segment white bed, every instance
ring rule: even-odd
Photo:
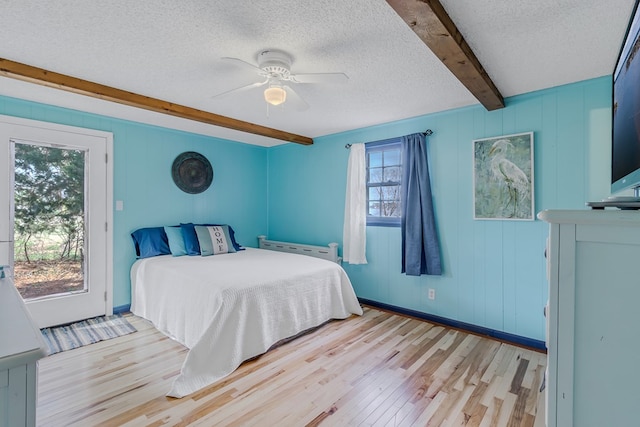
[[[345,319],[353,314],[361,315],[362,311],[348,277],[339,264],[310,256],[260,249],[249,248],[235,253],[206,256],[159,256],[137,260],[131,268],[132,292],[132,313],[149,320],[162,332],[186,346],[189,351],[180,373],[166,396],[183,397],[211,384],[233,372],[243,361],[264,353],[274,344],[332,319]]]

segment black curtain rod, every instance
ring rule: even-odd
[[[434,132],[430,129],[425,130],[427,131],[422,132],[423,135],[427,136],[431,136],[433,133]],[[345,145],[346,150],[347,149],[349,149],[352,145],[353,144],[349,143]]]

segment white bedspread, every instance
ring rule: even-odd
[[[166,396],[182,397],[209,385],[234,371],[243,361],[264,353],[275,343],[332,319],[343,319],[362,312],[349,279],[342,267],[332,262],[307,256],[250,248],[236,253],[204,257],[196,256],[173,257],[169,255],[143,259],[135,262],[131,269],[132,290],[131,312],[152,322],[157,329],[181,343],[190,349],[179,375]]]

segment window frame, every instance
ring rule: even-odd
[[[396,217],[389,217],[373,216],[368,214],[370,201],[369,196],[370,187],[379,187],[395,185],[399,185],[401,190],[403,168],[402,149],[402,137],[394,138],[365,143],[366,181],[366,226],[401,227],[401,215]],[[400,149],[400,180],[389,183],[376,183],[376,185],[371,185],[369,171],[369,154],[373,152],[383,152],[392,149]],[[399,202],[402,203],[401,197]]]

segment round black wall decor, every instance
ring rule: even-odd
[[[212,182],[213,178],[213,170],[211,165],[207,158],[196,152],[184,152],[176,157],[172,165],[172,177],[176,185],[184,192],[192,194],[197,194],[206,190]]]

